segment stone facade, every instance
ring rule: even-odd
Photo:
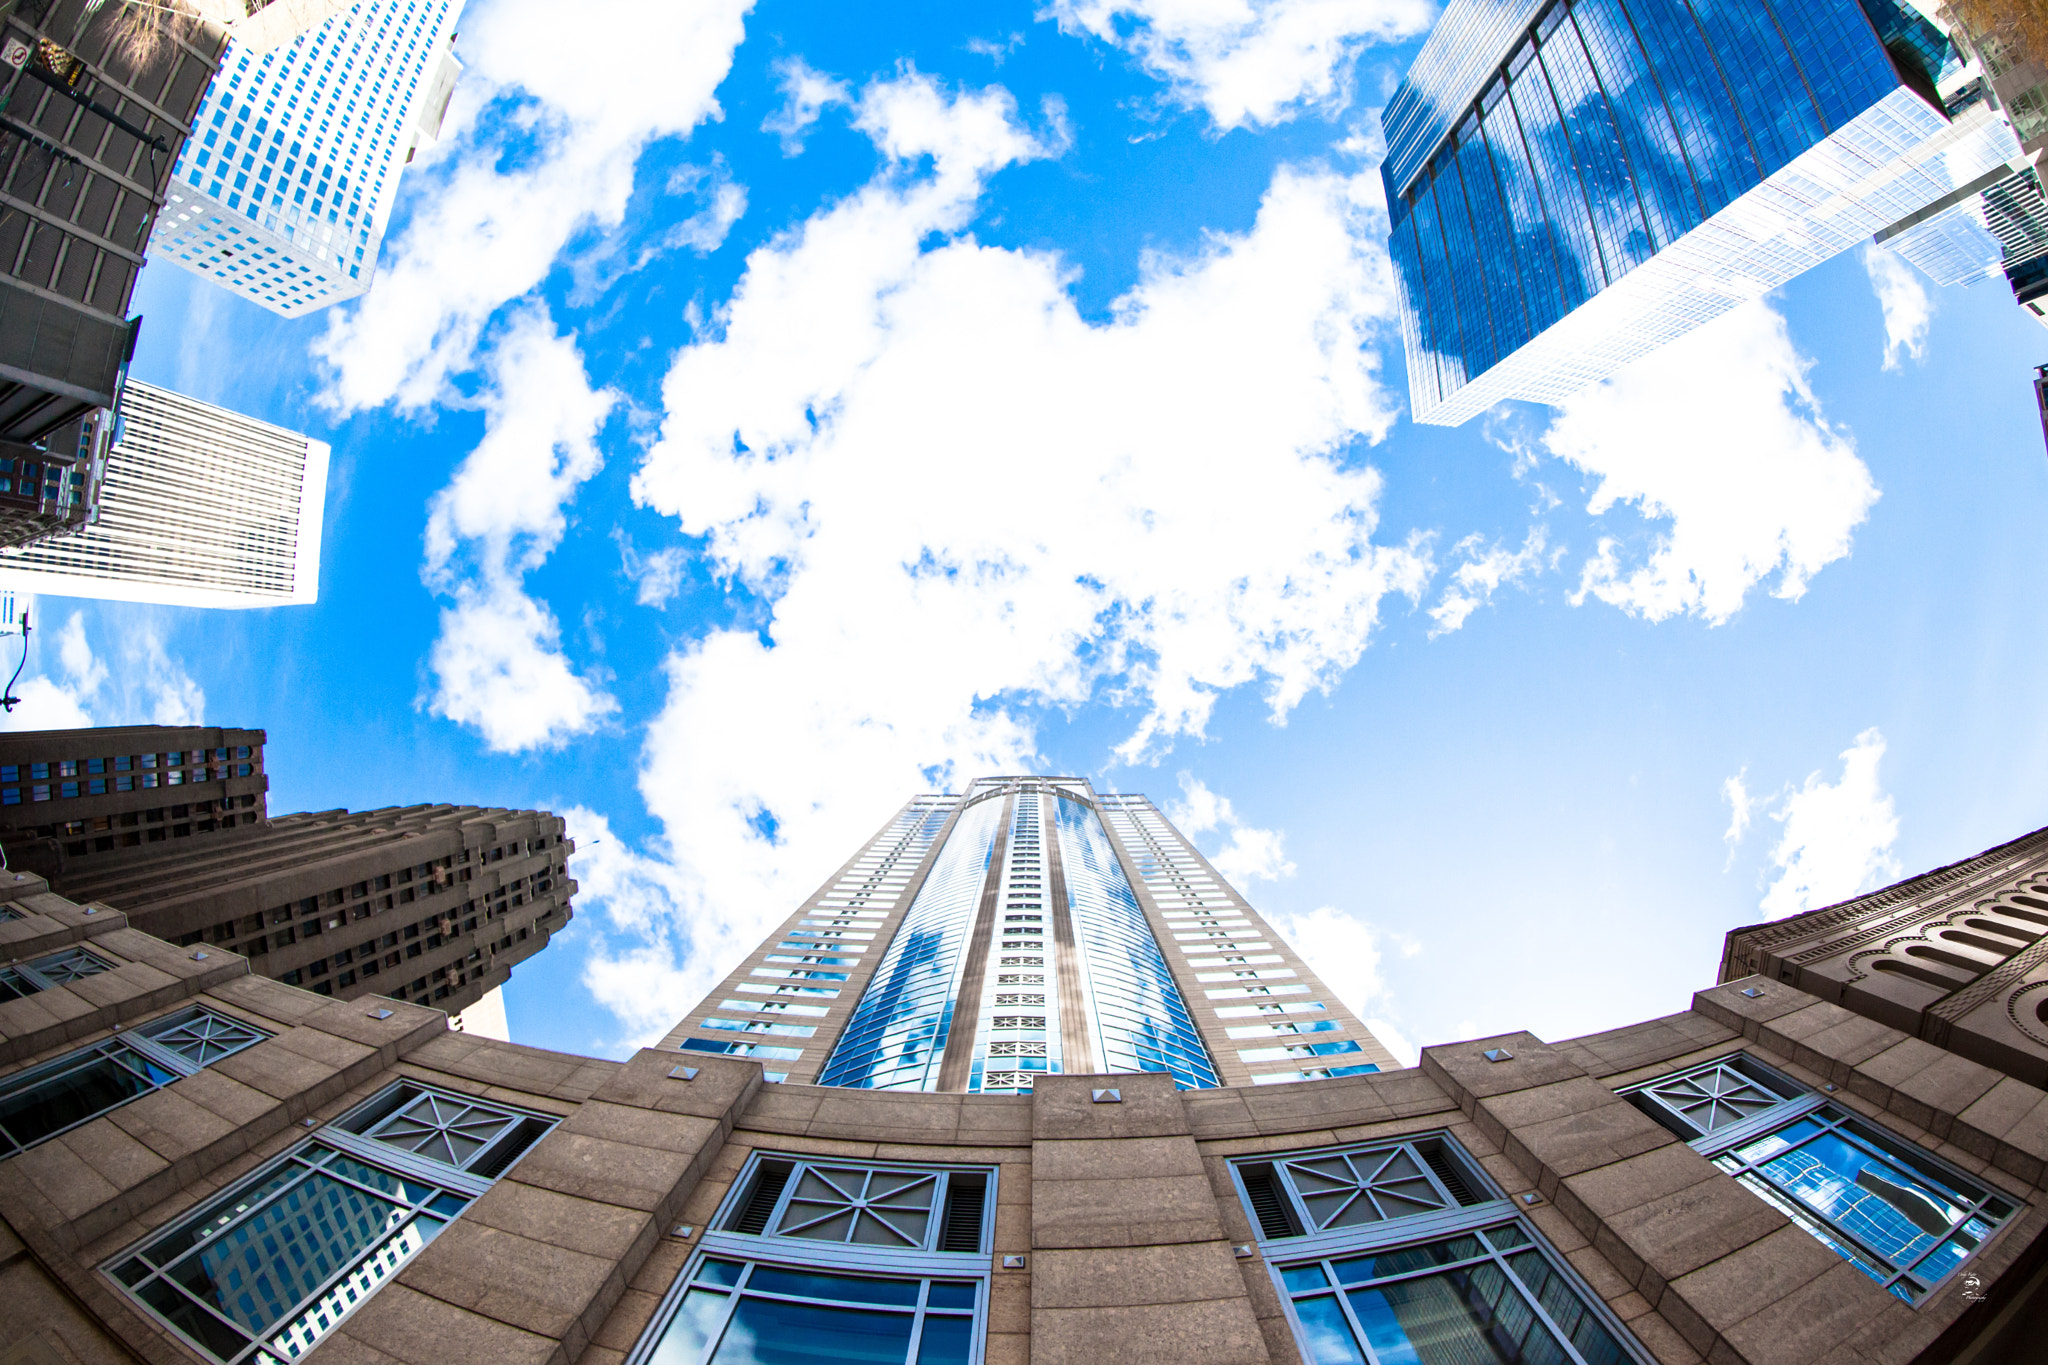
[[[1779,921],[1736,929],[1727,936],[1721,969],[1723,980],[1755,973],[1786,983],[2032,1085],[2048,1086],[2048,934],[2048,829],[2042,829],[1974,856],[1858,898]]]
[[[560,1119],[559,1123],[313,1347],[321,1365],[624,1365],[698,1247],[708,1245],[757,1155],[980,1166],[995,1174],[982,1359],[992,1365],[1117,1362],[1287,1364],[1303,1359],[1273,1265],[1288,1253],[1247,1208],[1232,1163],[1369,1141],[1441,1135],[1572,1271],[1588,1296],[1658,1365],[1894,1365],[2025,1360],[2048,1242],[2048,1092],[1788,985],[1752,976],[1701,992],[1684,1013],[1554,1045],[1522,1033],[1425,1049],[1419,1067],[1280,1086],[1176,1091],[1166,1075],[1049,1076],[1030,1094],[883,1093],[764,1081],[758,1062],[645,1049],[623,1063],[568,1056],[451,1033],[439,1010],[396,1002],[323,998],[252,974],[238,955],[151,940],[108,909],[65,902],[32,877],[0,873],[11,919],[0,920],[0,959],[16,961],[85,941],[114,968],[0,1005],[0,1086],[8,1074],[197,1002],[272,1036],[0,1162],[0,1288],[9,1365],[207,1365],[209,1360],[136,1306],[104,1269],[130,1248],[399,1079]],[[1739,1050],[1995,1190],[2015,1211],[1952,1279],[1909,1307],[1630,1103],[1627,1086]]]

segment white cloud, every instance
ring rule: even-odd
[[[1490,602],[1497,589],[1543,571],[1546,567],[1547,531],[1541,525],[1531,527],[1520,550],[1509,550],[1503,542],[1490,544],[1477,532],[1462,539],[1452,552],[1465,558],[1453,572],[1441,598],[1428,612],[1435,623],[1429,634],[1432,639],[1459,629],[1474,611]]]
[[[152,610],[117,607],[109,609],[124,626],[114,668],[91,644],[83,612],[73,611],[55,630],[34,624],[41,614],[31,610],[31,657],[16,691],[22,702],[13,711],[0,713],[0,730],[43,730],[123,724],[199,725],[206,723],[204,690],[169,652]],[[37,664],[54,650],[57,667],[48,670]],[[6,652],[19,659],[19,640],[9,640]]]
[[[1222,131],[1248,124],[1270,125],[1291,119],[1305,106],[1334,113],[1350,102],[1353,62],[1368,43],[1400,41],[1425,31],[1436,13],[1429,0],[1053,0],[1047,9],[1065,32],[1082,32],[1132,53],[1150,75],[1169,83],[1171,97],[1185,105],[1203,107]]]
[[[1665,521],[1646,557],[1632,564],[1618,537],[1605,537],[1583,568],[1575,603],[1590,595],[1652,621],[1688,613],[1720,625],[1738,611],[1750,589],[1774,574],[1773,596],[1797,601],[1816,572],[1850,552],[1852,534],[1880,494],[1848,435],[1827,423],[1805,378],[1810,362],[1796,351],[1782,317],[1761,302],[1743,306],[1631,365],[1620,374],[1567,400],[1541,439],[1544,449],[1598,480],[1587,509],[1596,517],[1630,502],[1648,519]]]
[[[603,463],[595,437],[619,399],[612,391],[591,389],[573,339],[557,335],[544,312],[534,308],[516,315],[491,351],[485,436],[430,504],[423,577],[430,587],[455,600],[443,613],[429,662],[436,679],[432,710],[478,730],[492,750],[515,751],[553,745],[595,726],[616,704],[587,678],[579,677],[559,648],[559,629],[550,611],[523,592],[522,577],[545,561],[567,530],[563,506]]]
[[[614,532],[620,550],[623,572],[636,584],[636,600],[639,605],[662,608],[680,589],[687,558],[680,546],[649,553],[640,552],[620,530]]]
[[[1057,149],[1065,129],[1032,134],[1003,90],[953,93],[912,72],[865,91],[855,121],[890,158],[872,183],[753,253],[734,295],[676,360],[665,387],[665,427],[635,480],[635,495],[704,541],[708,567],[756,596],[765,615],[698,641],[669,659],[667,707],[648,730],[640,788],[665,830],[681,930],[614,951],[607,997],[623,1009],[677,959],[693,973],[726,966],[913,792],[1032,762],[1032,708],[1105,696],[1130,708],[1129,756],[1153,754],[1202,729],[1223,690],[1262,684],[1275,719],[1357,661],[1387,593],[1419,594],[1430,570],[1425,553],[1374,543],[1380,481],[1353,449],[1386,433],[1395,409],[1376,368],[1393,309],[1374,177],[1287,170],[1276,177],[1249,233],[1214,237],[1190,260],[1153,259],[1104,325],[1083,321],[1067,291],[1068,267],[1048,254],[987,248],[962,235],[990,174]]]
[[[1723,784],[1723,795],[1730,807],[1730,823],[1723,836],[1724,842],[1728,847],[1729,866],[1732,866],[1736,850],[1746,833],[1761,802],[1747,790],[1746,767],[1740,772],[1726,779]]]
[[[562,59],[563,9],[544,0],[503,0],[482,10],[465,30],[467,70],[447,137],[406,174],[414,216],[384,254],[375,288],[361,302],[335,309],[313,350],[329,369],[323,401],[342,414],[391,402],[416,410],[441,398],[447,376],[470,366],[479,337],[494,312],[538,286],[571,240],[584,231],[610,232],[622,224],[641,150],[655,140],[687,134],[720,111],[713,94],[728,72],[752,0],[697,0],[681,5],[640,0],[584,0],[575,14],[581,32],[629,34],[636,49],[661,54],[659,79],[595,79],[587,63]]]
[[[1819,771],[1809,775],[1804,785],[1785,796],[1772,816],[1783,824],[1783,835],[1770,857],[1781,873],[1762,898],[1762,909],[1774,919],[1841,901],[1897,878],[1901,870],[1891,851],[1900,830],[1893,800],[1881,787],[1877,770],[1887,744],[1875,726],[1858,735],[1853,745],[1842,753],[1843,771],[1836,783],[1824,782]]]
[[[637,244],[627,232],[605,234],[568,262],[574,281],[568,302],[574,308],[588,307],[628,277],[671,251],[688,250],[702,257],[720,248],[749,202],[746,189],[735,181],[723,156],[715,154],[709,166],[683,165],[670,172],[664,188],[667,196],[692,196],[703,205],[696,212],[676,219],[655,239]]]
[[[1901,355],[1910,356],[1915,362],[1925,362],[1927,351],[1927,339],[1934,309],[1933,300],[1921,276],[1894,252],[1867,242],[1859,253],[1882,310],[1886,334],[1883,368],[1888,371],[1899,371]]]
[[[1253,880],[1276,880],[1293,875],[1297,867],[1285,857],[1283,832],[1248,826],[1239,820],[1229,800],[1217,794],[1189,772],[1179,774],[1182,797],[1167,804],[1166,814],[1176,827],[1189,836],[1217,829],[1229,835],[1224,849],[1208,858],[1218,872],[1240,889]]]
[[[802,152],[804,135],[828,106],[852,104],[851,88],[844,82],[830,77],[812,68],[800,56],[779,60],[774,66],[778,86],[784,94],[784,104],[762,122],[762,130],[780,136],[784,156],[794,156]]]
[[[1293,947],[1305,963],[1404,1065],[1415,1065],[1420,1053],[1402,1029],[1383,1017],[1387,991],[1380,970],[1382,957],[1381,934],[1373,925],[1331,906],[1323,906],[1305,914],[1278,913],[1266,916],[1278,933]],[[1374,1017],[1371,1011],[1376,1004],[1382,1007],[1382,1017]]]

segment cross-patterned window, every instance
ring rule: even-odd
[[[387,1150],[456,1170],[494,1177],[556,1122],[551,1118],[402,1081],[337,1123],[337,1127]]]
[[[744,1191],[719,1224],[720,1230],[758,1236],[789,1237],[896,1251],[976,1252],[985,1246],[990,1177],[989,1171],[819,1161],[762,1156],[741,1184]]]
[[[0,968],[0,1001],[22,998],[37,992],[111,970],[114,965],[81,948],[69,948],[53,954]]]
[[[1457,1210],[1482,1201],[1474,1192],[1478,1180],[1445,1140],[1435,1137],[1239,1164],[1237,1171],[1254,1212],[1267,1237],[1303,1236]]]
[[[1745,1123],[1785,1103],[1807,1095],[1807,1089],[1744,1054],[1735,1054],[1677,1072],[1624,1092],[1630,1100],[1661,1124],[1689,1140]]]
[[[10,1156],[85,1123],[206,1067],[223,1057],[264,1040],[270,1034],[240,1021],[197,1005],[108,1038],[0,1081],[0,1157]]]

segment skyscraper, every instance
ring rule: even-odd
[[[122,385],[120,431],[107,455],[96,514],[90,524],[21,548],[0,550],[0,586],[26,592],[183,606],[240,608],[312,603],[318,596],[320,550],[329,449],[326,443],[131,378]]]
[[[1694,327],[1772,288],[2013,160],[2021,149],[1980,81],[1967,79],[1947,37],[1912,8],[1879,0],[1453,0],[1383,113],[1389,151],[1383,164],[1414,414],[1419,422],[1454,426],[1507,398],[1554,403]]]
[[[87,522],[94,504],[112,409],[134,343],[137,321],[127,316],[131,294],[170,174],[226,40],[219,25],[187,22],[155,5],[98,4],[93,0],[24,0],[0,10],[0,186],[7,207],[0,215],[0,544],[15,545]],[[154,42],[159,24],[178,31]]]
[[[1019,1093],[1047,1074],[1165,1072],[1182,1088],[1274,1083],[1371,1072],[1396,1065],[1390,1054],[1145,797],[1096,793],[1084,778],[995,777],[976,781],[965,794],[916,797],[668,1036],[666,1047],[760,1059],[773,1078],[888,1090]]]
[[[297,316],[368,291],[400,174],[417,143],[435,139],[460,65],[452,53],[453,27],[463,0],[364,0],[296,40],[259,55],[232,44],[195,120],[193,139],[174,171],[166,209],[151,244],[152,257],[172,261],[284,316]]]

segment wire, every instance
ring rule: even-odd
[[[22,633],[23,643],[21,660],[6,687],[4,695],[0,695],[0,709],[10,713],[16,705],[20,704],[23,699],[13,694],[13,689],[25,666],[29,650],[29,643],[28,639],[30,628],[28,613],[24,611],[22,617]]]

